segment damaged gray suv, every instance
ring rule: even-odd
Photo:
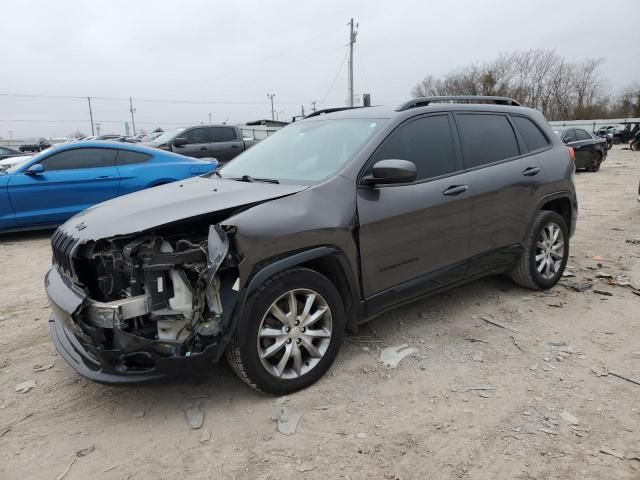
[[[361,323],[393,307],[489,274],[507,273],[522,287],[547,290],[559,280],[566,264],[577,215],[572,152],[559,140],[541,114],[504,97],[434,97],[414,99],[394,109],[371,107],[318,112],[275,133],[212,174],[147,190],[97,205],[69,220],[52,235],[53,266],[44,280],[52,309],[49,329],[58,352],[83,376],[104,383],[138,382],[205,371],[225,355],[236,373],[248,384],[266,393],[283,394],[309,386],[326,372],[336,357],[346,328],[355,331]]]

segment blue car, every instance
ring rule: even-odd
[[[69,218],[95,204],[129,193],[214,171],[217,166],[217,161],[200,160],[157,149],[117,142],[93,141],[71,143],[52,148],[34,156],[25,162],[14,166],[0,174],[0,232],[46,228],[54,227],[63,223]]]

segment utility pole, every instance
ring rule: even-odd
[[[95,126],[97,131],[97,135],[99,136],[100,134],[100,123],[98,122],[96,122]],[[92,132],[93,134],[93,129]]]
[[[87,97],[89,109],[90,119],[91,123],[91,127],[92,135],[95,135],[94,129],[93,112],[92,114],[91,98],[89,97]]]
[[[208,115],[209,121],[209,125],[213,124],[212,123],[212,115],[210,112]]]
[[[9,130],[10,136],[10,140],[12,141],[13,139],[13,135],[12,137],[13,131],[14,130]]]
[[[133,136],[136,136],[136,130],[134,116],[135,111],[136,111],[133,107],[132,101],[132,97],[130,97],[130,109],[132,124],[133,132]]]
[[[349,63],[348,67],[349,71],[348,76],[348,87],[349,103],[349,107],[354,107],[354,95],[353,72],[353,50],[356,40],[358,24],[356,24],[354,28],[354,21],[352,17],[348,24],[350,27],[349,55]]]
[[[305,115],[304,105],[301,105],[301,114],[303,118]]]
[[[267,94],[267,97],[270,99],[271,103],[271,112],[272,120],[275,120],[274,101],[275,94]]]
[[[312,106],[312,112],[316,112],[316,103],[318,102],[314,101],[313,101],[311,102]]]

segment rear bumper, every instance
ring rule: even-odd
[[[177,345],[147,339],[135,336],[116,328],[109,329],[96,327],[84,322],[79,313],[86,303],[86,297],[54,267],[46,274],[45,285],[52,311],[49,320],[50,332],[55,348],[65,361],[81,375],[93,381],[108,384],[122,384],[139,383],[200,374],[220,358],[224,350],[223,342],[210,344],[200,352],[186,356]],[[116,349],[106,349],[100,340],[112,336],[109,342],[120,347]]]

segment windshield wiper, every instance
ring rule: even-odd
[[[265,183],[280,184],[279,180],[275,179],[265,178],[256,178],[252,177],[246,174],[241,177],[234,180],[236,180],[250,183],[259,182]]]

